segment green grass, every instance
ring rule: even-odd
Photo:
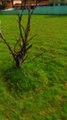
[[[0,120],[67,120],[67,72],[66,74],[67,66],[67,16],[52,16],[46,15],[48,16],[43,15],[39,16],[35,15],[33,17],[32,15],[31,25],[31,29],[30,36],[37,34],[37,36],[31,41],[33,45],[31,49],[29,51],[27,59],[22,67],[21,71],[14,69],[13,68],[13,64],[14,66],[13,60],[7,48],[1,40],[0,41]],[[1,27],[3,33],[5,37],[11,45],[12,49],[15,42],[15,41],[18,36],[18,28],[16,24],[17,22],[17,17],[14,15],[0,15]],[[43,51],[43,54],[36,59],[32,60],[36,55],[42,53]],[[25,24],[27,16],[24,16],[23,24],[24,23]]]

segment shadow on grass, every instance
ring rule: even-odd
[[[5,76],[4,74],[5,78],[5,81],[4,81],[7,87],[7,88],[9,91],[10,92],[14,94],[15,93],[20,94],[31,89],[30,84],[30,79],[28,79],[26,74],[21,70],[23,69],[18,70],[20,69],[13,68],[11,68],[5,71]]]
[[[4,81],[9,92],[12,94],[20,96],[26,92],[32,91],[36,91],[35,90],[37,87],[38,86],[41,84],[39,80],[36,79],[36,76],[32,77],[34,76],[32,76],[33,72],[32,73],[29,69],[28,72],[26,68],[24,69],[21,68],[20,70],[15,68],[11,68],[7,69],[4,73]],[[30,73],[31,72],[31,75],[29,75]]]

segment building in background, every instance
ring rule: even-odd
[[[27,7],[28,6],[29,6],[30,4],[31,8],[35,6],[35,5],[40,6],[54,6],[67,5],[67,0],[26,0],[26,4],[24,1],[25,0],[0,0],[0,6],[2,7],[3,6],[5,8],[17,7],[21,7],[19,6],[24,7],[25,3]]]
[[[13,0],[13,5],[14,7],[18,6],[22,6],[23,8],[24,5],[29,6],[29,5],[32,6],[32,7],[38,5],[36,6],[43,5],[48,5],[48,0],[27,0],[26,2],[23,0]]]

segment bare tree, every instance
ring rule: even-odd
[[[25,61],[26,55],[28,51],[32,46],[32,44],[29,44],[29,41],[32,40],[35,35],[33,36],[29,39],[28,38],[30,30],[31,17],[33,13],[33,9],[31,9],[31,5],[28,5],[26,4],[27,0],[24,0],[24,4],[23,2],[24,6],[25,7],[21,7],[21,11],[18,15],[18,24],[20,36],[19,35],[18,41],[17,39],[15,46],[14,44],[14,49],[12,49],[10,45],[7,40],[6,40],[1,32],[0,33],[0,37],[6,45],[8,48],[16,64],[16,67],[19,68],[20,68],[24,61]],[[28,16],[26,26],[25,28],[22,24],[23,13],[25,9],[28,11]],[[19,47],[19,49],[16,49],[17,44]]]

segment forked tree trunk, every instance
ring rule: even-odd
[[[19,34],[20,32],[19,38],[16,42],[15,46],[14,44],[14,49],[13,51],[11,47],[5,38],[3,37],[2,33],[0,33],[0,37],[6,45],[8,48],[10,52],[13,57],[14,60],[16,64],[17,69],[18,68],[20,68],[23,63],[25,60],[25,59],[27,52],[32,46],[33,45],[29,44],[29,41],[33,39],[34,36],[35,38],[35,35],[33,36],[28,40],[28,38],[30,30],[31,17],[33,12],[33,8],[31,11],[31,6],[26,6],[26,0],[24,0],[25,4],[24,4],[26,9],[28,10],[28,16],[26,26],[25,28],[22,24],[22,19],[23,21],[22,17],[23,19],[23,14],[24,8],[22,8],[21,13],[18,14],[18,20]],[[16,50],[17,45],[18,45],[20,49],[18,50]]]

